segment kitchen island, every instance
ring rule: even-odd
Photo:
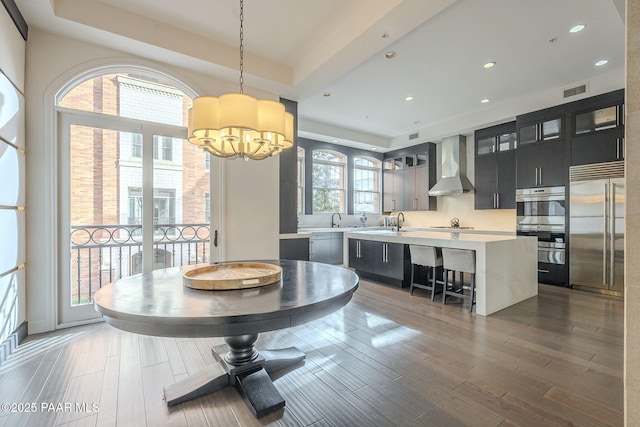
[[[380,230],[344,232],[344,266],[353,266],[354,249],[350,251],[346,248],[354,248],[356,242],[381,242],[397,248],[412,244],[451,248],[474,250],[476,254],[476,314],[486,316],[524,300],[537,295],[538,290],[537,273],[537,241],[535,237],[514,236],[498,234],[483,234],[459,232],[402,231]],[[390,263],[389,250],[388,245],[382,252],[381,263]],[[404,263],[398,266],[398,271],[406,270],[408,262],[406,255],[404,260],[395,259],[395,263]]]

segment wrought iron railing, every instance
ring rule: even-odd
[[[142,225],[84,225],[71,227],[71,301],[73,305],[91,303],[94,294],[99,288],[120,278],[142,272]],[[200,263],[205,263],[209,261],[208,247],[210,231],[209,224],[154,224],[153,269]]]

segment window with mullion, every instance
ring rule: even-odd
[[[315,150],[313,154],[312,183],[313,213],[332,212],[346,212],[346,190],[345,167],[345,156],[333,152],[321,150]]]
[[[353,200],[354,213],[363,212],[376,214],[380,212],[380,174],[381,162],[377,160],[363,157],[356,157],[354,160],[354,166],[353,173],[354,179],[353,183],[354,189],[354,202]]]

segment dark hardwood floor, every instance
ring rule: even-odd
[[[488,317],[472,315],[457,305],[433,304],[420,289],[412,296],[406,291],[363,280],[353,299],[344,309],[324,318],[299,327],[263,334],[257,344],[264,349],[295,345],[307,354],[305,365],[278,378],[274,383],[286,400],[286,409],[256,420],[233,387],[168,409],[163,401],[163,387],[213,362],[210,347],[222,343],[221,339],[181,339],[150,337],[123,332],[101,323],[29,337],[0,368],[0,403],[10,403],[17,412],[0,411],[0,426],[163,426],[420,426],[623,426],[623,300],[540,284],[540,295]]]

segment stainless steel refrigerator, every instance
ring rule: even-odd
[[[624,207],[625,199],[624,162],[611,162],[598,164],[570,167],[570,237],[569,241],[570,255],[570,282],[575,288],[613,295],[622,296],[624,289]]]

